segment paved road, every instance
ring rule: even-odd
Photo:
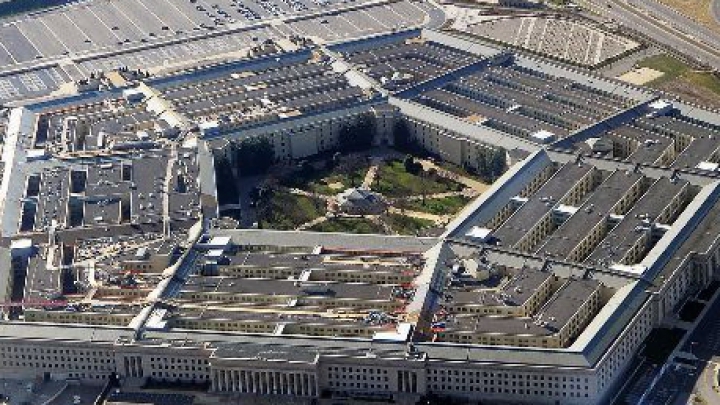
[[[712,66],[720,66],[720,36],[702,26],[653,0],[633,0],[629,2],[621,0],[582,0],[583,4],[592,10],[627,27],[638,31],[655,40],[703,63]]]
[[[692,19],[682,14],[681,10],[676,10],[661,3],[657,0],[629,0],[628,3],[637,9],[646,10],[649,16],[666,22],[672,26],[672,28],[685,34],[694,37],[695,39],[716,49],[720,49],[720,35]]]
[[[716,0],[712,1],[710,6],[711,10],[711,14],[716,21],[720,24],[720,0]]]
[[[716,384],[716,370],[718,358],[716,356],[712,361],[708,362],[702,370],[702,373],[696,383],[695,388],[696,393],[708,403],[715,404],[720,402],[720,396],[713,388]]]
[[[720,299],[716,299],[708,310],[706,314],[697,326],[683,347],[683,351],[696,355],[700,362],[697,370],[701,373],[691,386],[693,388],[685,391],[693,391],[697,393],[710,404],[720,404],[720,395],[712,389],[715,384],[715,368],[720,359],[720,319],[717,315],[720,310]]]
[[[425,28],[432,29],[438,29],[445,23],[446,19],[445,13],[440,6],[438,6],[435,2],[431,0],[426,3],[421,3],[428,15],[429,19],[428,23],[426,23]]]

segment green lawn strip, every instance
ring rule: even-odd
[[[677,59],[671,56],[665,54],[652,56],[643,60],[638,63],[638,67],[645,67],[657,70],[663,72],[663,76],[648,83],[651,87],[656,87],[674,80],[681,80],[693,86],[704,88],[709,90],[716,94],[720,94],[720,78],[709,72],[703,72],[693,71],[689,66]]]
[[[691,71],[686,73],[683,77],[683,79],[696,86],[706,88],[716,94],[720,96],[720,77],[717,76],[709,72],[699,72]]]
[[[267,210],[268,216],[260,221],[263,228],[286,230],[294,229],[301,225],[325,214],[325,202],[321,200],[317,200],[304,196],[295,195],[285,191],[278,191],[271,197],[270,206]]]
[[[447,197],[434,199],[426,199],[424,205],[422,200],[403,200],[398,204],[398,208],[402,208],[408,210],[428,213],[438,215],[448,215],[455,214],[461,210],[470,200],[468,197],[460,196],[451,196]]]
[[[371,189],[384,195],[391,198],[397,198],[406,197],[411,195],[430,194],[461,190],[463,186],[451,180],[438,177],[436,178],[425,177],[409,173],[404,168],[403,162],[399,161],[390,161],[381,166],[379,172],[379,180],[372,184]]]
[[[347,188],[352,187],[353,182],[349,173],[341,173],[337,168],[333,169],[324,169],[316,169],[306,174],[302,174],[298,171],[283,177],[280,181],[280,184],[286,187],[290,187],[325,195],[333,195],[338,193]],[[368,169],[368,165],[365,165],[353,171],[354,182],[356,187],[361,184]],[[329,185],[334,183],[339,183],[344,186],[341,188],[334,188]]]
[[[418,218],[397,214],[389,214],[386,219],[386,221],[395,232],[406,235],[415,235],[421,230],[429,228],[433,226],[434,222],[426,219]]]
[[[644,67],[653,69],[664,73],[663,76],[650,82],[649,84],[655,86],[668,82],[681,76],[689,70],[689,67],[685,64],[677,59],[664,54],[662,55],[658,55],[652,56],[643,60],[638,63],[638,67]]]
[[[377,233],[384,233],[384,232],[381,226],[367,219],[359,218],[333,218],[312,227],[308,230],[322,232],[331,232],[354,233],[360,234]]]

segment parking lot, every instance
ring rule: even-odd
[[[204,59],[211,56],[237,51],[263,42],[269,38],[277,37],[278,33],[271,27],[259,27],[225,35],[197,39],[176,44],[172,44],[116,55],[91,59],[78,64],[81,71],[86,77],[92,72],[99,70],[108,71],[121,66],[126,66],[132,69],[136,68],[149,69],[160,66],[177,63],[181,61],[185,62]]]
[[[426,12],[415,4],[407,1],[375,5],[364,8],[352,10],[337,14],[333,13],[318,17],[294,21],[287,23],[294,31],[303,36],[318,38],[325,41],[334,41],[341,40],[418,26],[422,24],[426,17]]]
[[[0,27],[0,67],[66,55],[80,54],[111,48],[136,46],[164,38],[176,38],[225,28],[229,26],[236,27],[253,24],[266,20],[341,7],[362,2],[362,0],[255,0],[244,2],[233,0],[155,0],[113,0],[109,1],[95,1],[69,5],[58,9],[7,23]]]
[[[3,77],[0,77],[0,102],[16,99],[22,97],[30,97],[47,94],[59,88],[59,86],[70,81],[69,76],[63,71],[55,66],[50,68],[45,68]]]
[[[89,77],[94,71],[107,71],[120,67],[160,71],[170,70],[180,64],[185,66],[217,56],[228,55],[261,44],[268,39],[299,35],[326,42],[350,39],[419,26],[426,22],[427,11],[420,5],[406,0],[362,6],[368,0],[255,0],[244,2],[236,0],[160,0],[160,5],[147,0],[100,0],[73,4],[4,23],[0,28],[0,103],[49,95],[66,83]],[[30,69],[19,73],[11,72],[21,67]],[[272,26],[266,22],[274,19]],[[312,15],[320,11],[325,14]]]

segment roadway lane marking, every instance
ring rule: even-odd
[[[196,21],[187,16],[183,11],[173,4],[173,2],[169,0],[164,0],[164,1],[176,10],[183,17],[190,22],[193,27],[199,27],[199,26],[196,22]]]
[[[585,48],[585,53],[583,61],[585,64],[589,60],[590,54],[592,50],[593,44],[595,44],[595,38],[600,34],[594,31],[591,31],[590,34],[586,49]]]
[[[13,61],[16,65],[18,62],[2,42],[1,40],[0,42],[0,47],[2,47],[8,55]]]
[[[546,37],[546,34],[548,26],[549,21],[545,21],[545,23],[543,27],[542,33],[539,40],[537,50],[538,52],[542,52],[543,43]]]
[[[378,23],[381,27],[388,28],[388,26],[374,17],[372,14],[365,10],[360,10],[364,13],[370,18]]]
[[[347,16],[342,15],[338,16],[345,21],[345,22],[351,26],[356,30],[359,32],[361,32],[365,31],[365,30],[358,27],[354,24],[350,20]],[[371,29],[370,27],[369,29]]]
[[[93,16],[100,21],[101,24],[107,28],[118,41],[122,40],[121,39],[112,29],[112,28],[107,25],[92,9],[92,8],[89,7],[87,8]]]
[[[170,32],[174,35],[176,33],[164,20],[160,19],[158,15],[153,12],[149,9],[147,7],[142,1],[137,0],[134,2],[138,3],[144,8],[159,21],[162,25],[167,27],[169,32]],[[169,36],[167,35],[161,35],[164,36]]]
[[[42,18],[38,18],[38,20],[58,41],[66,50],[67,52],[71,52],[70,48],[63,42],[60,38],[45,22]]]
[[[573,35],[577,26],[576,24],[572,24],[570,32],[568,36],[567,40],[563,54],[563,58],[565,59],[569,59],[568,57],[570,49],[570,46],[572,43],[570,39]],[[589,47],[589,43],[585,45]]]
[[[70,23],[76,27],[76,29],[84,35],[86,40],[90,40],[92,44],[92,42],[89,36],[75,23],[72,19],[68,17],[67,13],[62,13],[62,14]]]
[[[44,53],[39,50],[38,46],[35,45],[27,35],[25,35],[18,24],[14,23],[11,24],[16,27],[18,31],[22,36],[24,38],[28,41],[35,50],[37,55],[45,56]],[[43,20],[39,19],[37,19],[41,21]],[[14,56],[13,59],[15,59]],[[44,21],[43,24],[44,26]]]
[[[533,18],[530,21],[529,27],[526,35],[525,38],[523,45],[520,45],[530,49],[530,43],[535,26],[537,23],[538,19]]]
[[[146,32],[139,27],[132,19],[130,19],[128,15],[123,11],[114,3],[110,3],[112,7],[113,7],[129,21],[144,37],[148,37],[149,32]]]
[[[599,38],[598,43],[596,46],[596,53],[594,59],[594,63],[599,63],[601,56],[601,52],[604,46],[604,42],[606,37],[605,35],[601,35]]]
[[[520,24],[516,33],[513,39],[512,43],[515,47],[519,45],[520,38],[525,27],[525,23],[529,21],[528,19],[524,18],[520,18]]]

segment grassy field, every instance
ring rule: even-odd
[[[260,221],[261,228],[267,228],[283,230],[289,230],[294,229],[301,225],[325,214],[325,203],[321,200],[316,200],[308,197],[295,195],[284,191],[278,191],[273,194],[267,209],[262,210],[268,213]]]
[[[709,90],[720,96],[720,78],[709,73],[701,72],[689,72],[683,77],[691,83]]]
[[[383,227],[367,219],[359,218],[334,218],[321,223],[310,228],[309,231],[330,232],[357,233],[357,234],[384,233]]]
[[[349,187],[358,186],[361,184],[369,166],[368,164],[361,164],[357,168],[347,172],[341,169],[316,169],[308,173],[304,174],[296,172],[281,179],[280,184],[284,186],[296,188],[307,191],[325,195],[334,195]],[[330,185],[338,185],[334,188]]]
[[[675,93],[688,100],[697,102],[701,104],[709,104],[720,108],[720,78],[709,72],[702,72],[693,70],[688,66],[682,62],[668,55],[657,55],[648,58],[638,63],[638,67],[646,67],[663,72],[663,76],[649,83],[649,86],[673,93]]]
[[[650,83],[652,85],[659,85],[675,79],[686,73],[690,68],[682,62],[672,57],[662,54],[664,55],[655,55],[643,60],[638,63],[638,67],[647,67],[664,73],[664,75]]]
[[[427,176],[416,175],[406,171],[403,162],[395,160],[383,164],[380,168],[379,173],[379,180],[372,185],[371,189],[384,195],[391,198],[399,198],[413,195],[430,194],[462,190],[463,186],[456,182],[443,178],[431,178]]]
[[[426,199],[424,205],[422,200],[407,200],[402,202],[398,207],[413,211],[424,212],[437,215],[450,215],[455,214],[461,210],[470,200],[469,198],[462,196],[452,196],[436,199]]]
[[[710,13],[710,5],[713,0],[660,0],[660,2],[676,10],[713,30],[716,32],[720,33],[720,24],[717,23]]]
[[[389,214],[386,219],[387,223],[396,233],[404,235],[415,235],[419,232],[433,226],[434,222],[425,219],[417,218],[396,214]]]

